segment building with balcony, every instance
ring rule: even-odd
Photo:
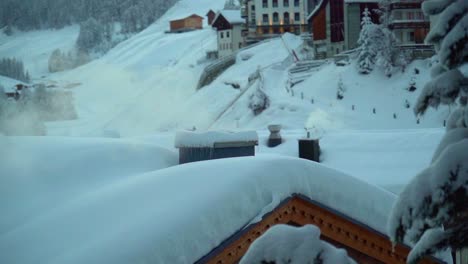
[[[307,18],[308,14],[313,10],[318,0],[242,0],[242,16],[246,21],[247,26],[244,31],[244,35],[247,43],[252,43],[264,39],[276,36],[283,33],[288,32],[296,34],[300,34],[308,31]]]
[[[310,26],[310,33],[312,34],[316,57],[320,58],[330,57],[347,49],[345,45],[344,0],[322,0],[320,3],[308,17],[307,19]]]
[[[390,15],[389,28],[393,30],[394,34],[401,45],[424,45],[424,40],[430,28],[430,19],[424,15],[421,9],[421,4],[424,0],[393,0],[390,5]]]

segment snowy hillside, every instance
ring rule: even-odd
[[[12,36],[6,36],[4,33],[0,32],[0,58],[7,57],[11,58],[12,57],[22,60],[24,63],[26,70],[28,70],[33,79],[37,79],[42,77],[48,75],[48,60],[50,56],[55,49],[59,49],[67,51],[71,50],[74,46],[79,32],[79,26],[75,25],[76,26],[69,26],[59,30],[44,30],[24,32],[18,32]]]
[[[411,109],[405,108],[406,100],[411,106],[428,78],[429,61],[419,61],[412,64],[404,74],[396,74],[389,80],[377,71],[368,76],[358,75],[354,65],[339,67],[331,63],[325,64],[303,82],[287,90],[288,70],[292,62],[288,49],[297,49],[301,43],[300,39],[292,35],[283,35],[284,43],[278,38],[240,52],[236,64],[228,69],[211,84],[197,92],[196,87],[206,63],[198,63],[205,55],[206,51],[216,49],[216,33],[207,26],[202,30],[179,34],[164,34],[169,26],[169,20],[195,13],[203,16],[210,9],[219,10],[223,5],[222,1],[199,1],[181,0],[153,25],[135,36],[121,43],[100,59],[73,70],[48,76],[49,81],[63,87],[72,86],[79,119],[75,121],[48,123],[48,135],[102,136],[108,130],[124,136],[144,135],[162,131],[173,131],[179,129],[233,129],[242,128],[265,129],[268,124],[281,123],[285,128],[299,129],[310,127],[332,130],[341,128],[356,129],[393,129],[427,127],[441,127],[447,113],[443,111],[428,114],[417,124]],[[42,35],[35,43],[44,43],[26,59],[42,65],[36,68],[35,73],[44,73],[46,55],[58,46],[54,44],[61,34],[76,35],[77,28],[72,27],[60,32],[33,32],[30,37]],[[256,117],[248,107],[249,98],[258,88],[262,88],[270,98],[271,107]],[[24,56],[32,46],[21,44],[21,51],[11,51],[6,48],[26,41],[27,35],[0,46],[0,51]],[[341,77],[346,90],[343,101],[336,100],[337,84]],[[262,82],[248,83],[249,76],[257,71],[261,67]],[[418,89],[413,93],[405,91],[413,77]],[[63,43],[63,47],[72,46],[71,37]],[[232,84],[239,85],[240,89],[234,89]],[[419,70],[419,74],[414,74],[415,67]],[[376,107],[376,114],[371,113]]]

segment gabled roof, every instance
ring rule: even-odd
[[[181,17],[169,20],[172,21],[183,20],[191,17],[195,17],[199,18],[204,19],[202,16],[195,14],[190,14],[192,15],[188,15],[184,17]]]
[[[328,4],[329,0],[321,0],[321,1],[314,9],[309,15],[307,18],[308,21],[317,15],[319,11],[323,8]]]
[[[213,13],[217,14],[211,9],[205,14],[208,15],[211,13]]]
[[[213,21],[213,24],[215,24],[218,19],[218,18],[222,17],[232,25],[236,24],[240,24],[245,23],[245,20],[241,17],[241,13],[240,10],[223,10],[219,11]]]
[[[265,214],[260,222],[252,223],[241,229],[223,242],[216,248],[195,263],[237,263],[245,254],[251,244],[271,227],[277,224],[288,224],[298,226],[303,226],[311,223],[321,229],[322,238],[332,244],[343,246],[348,251],[348,255],[354,258],[358,263],[365,263],[370,259],[379,261],[383,263],[400,264],[405,264],[409,251],[409,247],[400,244],[393,246],[389,238],[383,234],[362,223],[356,221],[331,208],[312,200],[305,196],[297,194],[294,194],[282,202],[271,212]],[[442,263],[434,258],[425,258],[420,263],[424,264],[435,263]]]

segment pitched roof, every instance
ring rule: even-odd
[[[183,17],[180,17],[169,20],[171,21],[182,20],[186,19],[190,17],[197,17],[203,19],[205,19],[201,16],[196,14],[190,14],[192,15],[187,15]]]
[[[307,18],[307,20],[309,20],[313,17],[318,14],[319,11],[327,5],[329,0],[321,0],[321,1],[314,9],[309,15]]]
[[[213,19],[213,24],[215,23],[217,19],[221,16],[225,18],[231,25],[245,23],[245,21],[241,16],[241,14],[240,10],[222,10],[218,12],[214,20]]]

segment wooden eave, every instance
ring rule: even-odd
[[[430,22],[428,21],[392,21],[394,22],[390,22],[389,27],[391,29],[412,29],[425,28],[429,29],[430,27]]]
[[[317,16],[320,11],[321,10],[326,7],[327,3],[328,5],[329,0],[322,0],[320,3],[307,18],[307,21],[309,21],[309,23]]]
[[[383,263],[400,264],[405,264],[410,249],[407,246],[399,244],[393,248],[389,238],[368,226],[350,218],[334,210],[314,201],[313,201],[302,195],[294,195],[280,203],[272,212],[265,215],[260,222],[250,224],[243,228],[227,239],[209,253],[195,263],[212,263],[217,264],[238,263],[247,251],[252,242],[263,234],[272,226],[278,224],[288,224],[298,226],[302,226],[308,224],[312,224],[320,228],[323,239],[327,241],[333,241]],[[423,264],[436,263],[441,263],[433,258],[426,258],[419,263]]]

